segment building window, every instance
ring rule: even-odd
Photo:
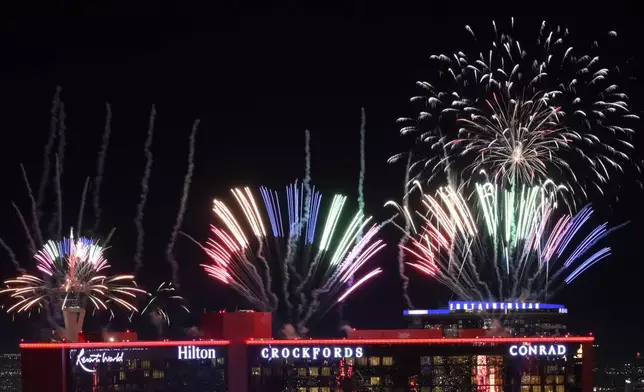
[[[150,372],[148,371],[144,371],[144,377],[150,377]]]
[[[298,368],[298,376],[302,377],[306,377],[307,375],[307,369],[305,368]]]
[[[251,372],[252,376],[260,376],[261,374],[261,369],[258,367],[253,367]]]
[[[150,362],[149,360],[146,360],[142,361],[142,368],[147,369],[151,368],[150,367]]]
[[[557,385],[556,388],[556,392],[564,392],[565,390],[565,389],[564,385]]]
[[[125,372],[121,371],[120,373],[119,371],[119,379],[120,381],[125,380],[126,377]]]
[[[224,365],[225,361],[225,358],[220,357],[216,359],[217,366],[218,365]]]
[[[384,357],[383,356],[382,361],[383,366],[392,366],[393,364],[393,357]]]
[[[322,387],[321,390],[321,392],[330,392],[330,388],[328,387]]]
[[[319,388],[317,387],[311,387],[310,390],[310,392],[319,392]]]
[[[535,385],[534,387],[533,385],[532,391],[535,392],[541,392],[541,386],[539,385]]]
[[[371,377],[370,380],[370,385],[379,385],[380,383],[380,377]]]
[[[369,362],[370,366],[379,366],[380,364],[380,357],[369,357]]]
[[[329,367],[323,367],[322,370],[322,376],[330,376],[331,374],[331,368]]]
[[[421,392],[430,392],[430,387],[426,386],[422,387],[421,388]]]
[[[305,387],[299,387],[298,390],[298,392],[307,392],[307,388]]]
[[[153,370],[153,379],[163,379],[164,377],[164,371],[160,370]]]
[[[346,364],[350,366],[354,365],[354,358],[346,358]]]
[[[360,357],[362,358],[358,358],[357,365],[360,366],[366,366],[368,358],[366,357]]]
[[[562,375],[557,375],[556,378],[556,384],[563,384],[564,382],[564,376]]]
[[[547,392],[554,392],[553,390],[553,386],[551,385],[547,385],[544,387],[544,391]]]
[[[541,377],[539,376],[531,376],[531,381],[530,383],[534,385],[540,385],[541,383]]]
[[[311,367],[310,369],[309,367],[309,375],[312,376],[319,376],[319,368],[315,367]],[[311,392],[313,392],[312,390]]]
[[[524,385],[522,386],[521,387],[521,392],[531,392],[530,389],[531,389],[530,386]]]

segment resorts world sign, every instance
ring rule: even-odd
[[[565,345],[557,344],[559,345],[511,345],[509,351],[510,355],[515,356],[562,356],[566,354],[567,350]]]
[[[125,351],[103,350],[92,350],[88,354],[84,349],[80,349],[76,357],[75,365],[79,367],[86,372],[94,373],[96,372],[95,365],[106,363],[123,363],[124,361]],[[206,348],[206,349],[195,346],[179,346],[177,352],[177,360],[184,360],[215,359],[216,357],[216,350],[212,348]]]
[[[311,347],[283,347],[285,348],[268,347],[262,348],[260,354],[263,359],[285,359],[289,358],[302,359],[311,359],[315,360],[319,358],[323,358],[327,359],[332,358],[348,358],[352,357],[359,358],[363,357],[363,347],[326,347],[315,346]]]

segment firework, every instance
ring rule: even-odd
[[[419,141],[412,170],[416,179],[433,180],[454,167],[467,182],[481,168],[494,175],[496,183],[537,185],[549,178],[555,178],[569,189],[577,200],[585,198],[591,190],[604,194],[606,186],[614,175],[633,170],[640,172],[640,161],[634,161],[633,123],[640,118],[629,111],[628,98],[617,83],[620,77],[619,67],[604,62],[597,53],[599,44],[594,42],[587,53],[572,47],[567,29],[557,28],[549,31],[544,21],[535,44],[525,45],[514,38],[512,33],[499,31],[494,23],[494,40],[488,45],[477,41],[472,29],[465,27],[474,43],[469,50],[430,56],[437,68],[436,78],[430,82],[418,82],[424,93],[411,99],[422,106],[418,118],[400,118],[401,134],[415,134]],[[402,154],[390,158],[396,161]],[[613,181],[617,187],[621,181]],[[617,35],[612,31],[609,38]]]
[[[141,312],[142,315],[151,312],[155,313],[163,319],[163,322],[169,326],[171,322],[170,317],[170,309],[174,307],[190,313],[189,309],[185,305],[185,301],[183,297],[178,294],[176,289],[171,282],[163,282],[157,289],[154,295],[150,294],[151,298]]]
[[[92,239],[82,237],[75,240],[72,232],[69,238],[63,238],[60,242],[49,241],[33,256],[37,261],[37,269],[41,277],[31,274],[24,274],[12,279],[5,281],[6,289],[0,290],[0,294],[7,294],[15,302],[6,312],[28,312],[41,306],[53,296],[62,303],[61,307],[84,307],[89,303],[96,310],[108,310],[111,302],[131,312],[136,312],[137,308],[133,304],[138,294],[145,294],[145,291],[137,287],[133,275],[107,275],[106,270],[110,267],[104,254],[105,248]]]
[[[352,286],[348,284],[352,276],[361,272],[363,266],[386,245],[376,237],[381,225],[373,224],[371,218],[357,212],[346,227],[342,228],[342,213],[348,197],[336,194],[332,199],[325,217],[321,216],[323,208],[322,195],[312,187],[310,192],[306,192],[302,183],[286,187],[286,201],[282,200],[277,192],[264,187],[258,188],[264,207],[249,188],[233,189],[232,193],[243,215],[238,218],[221,200],[215,199],[213,211],[224,226],[212,226],[212,235],[205,247],[213,262],[202,266],[210,276],[231,287],[248,300],[256,309],[264,311],[276,311],[279,306],[278,293],[283,289],[273,291],[273,278],[281,279],[281,288],[286,288],[287,294],[282,306],[297,310],[291,320],[301,328],[315,314],[321,312],[342,301],[381,272],[379,267],[359,276]],[[273,269],[281,272],[273,277]],[[359,238],[359,234],[364,231],[364,235]]]
[[[523,186],[518,190],[501,188],[494,183],[475,183],[475,192],[466,196],[461,188],[441,187],[435,196],[423,194],[424,212],[415,211],[415,217],[406,209],[392,202],[387,203],[396,206],[412,227],[409,241],[400,246],[412,258],[407,264],[450,288],[456,295],[466,300],[540,300],[559,289],[561,284],[569,284],[588,268],[610,255],[610,248],[593,249],[598,242],[616,228],[609,228],[606,222],[593,228],[588,225],[594,210],[588,205],[574,215],[557,213],[558,195],[565,190],[551,182],[533,186]]]

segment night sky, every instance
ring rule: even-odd
[[[416,8],[319,7],[310,9],[219,6],[215,9],[178,7],[168,8],[137,2],[124,8],[96,6],[72,7],[51,4],[33,14],[28,8],[3,12],[0,27],[1,132],[0,159],[3,186],[0,195],[0,234],[14,249],[25,267],[33,267],[20,224],[10,204],[13,200],[26,212],[29,206],[18,163],[23,163],[35,188],[41,174],[43,148],[48,136],[50,102],[57,85],[62,86],[67,115],[68,142],[63,185],[66,228],[75,223],[84,179],[93,176],[104,123],[104,102],[112,103],[113,131],[102,190],[103,229],[118,228],[109,255],[115,271],[131,271],[136,236],[134,221],[144,163],[143,149],[150,106],[156,104],[157,124],[153,148],[154,164],[144,225],[146,230],[144,266],[137,280],[150,289],[171,276],[164,252],[176,214],[187,164],[188,138],[193,120],[202,119],[197,139],[196,167],[183,230],[201,241],[207,239],[213,196],[229,198],[229,187],[266,185],[279,189],[304,174],[304,129],[312,133],[312,175],[314,184],[326,193],[341,192],[356,200],[358,183],[360,107],[364,106],[367,114],[366,211],[382,221],[391,212],[381,207],[388,200],[401,198],[405,165],[387,165],[387,157],[406,148],[395,122],[398,117],[416,114],[407,99],[417,92],[414,81],[432,78],[429,54],[458,50],[465,38],[464,24],[469,24],[477,31],[489,31],[491,20],[506,21],[512,13],[493,14],[490,9],[457,10]],[[631,219],[631,224],[612,237],[613,254],[551,301],[568,305],[573,329],[580,333],[595,333],[605,358],[632,356],[644,348],[644,339],[639,333],[643,267],[640,245],[642,229],[642,192],[625,195],[612,209],[603,208],[607,201],[595,200],[603,219],[616,223]],[[375,260],[386,272],[353,296],[343,314],[353,327],[376,328],[403,326],[403,301],[395,254],[396,232],[385,233],[391,245]],[[598,37],[613,29],[618,32],[626,59],[632,57],[636,77],[642,77],[642,49],[636,9],[619,9],[624,15],[578,15],[573,12],[515,17],[524,41],[535,37],[542,19],[564,25],[575,35]],[[246,306],[235,294],[206,277],[198,264],[207,260],[197,246],[180,237],[176,249],[183,292],[194,312]],[[445,306],[450,293],[436,284],[408,270],[411,280],[410,294],[416,308]],[[10,348],[33,326],[24,319],[14,321],[2,313],[0,345]],[[641,79],[628,86],[633,111],[642,113]],[[15,273],[8,256],[0,251],[0,275],[5,278]],[[194,317],[182,321],[186,327],[199,321]],[[109,328],[126,327],[120,320]],[[97,330],[101,323],[94,320],[89,323]]]

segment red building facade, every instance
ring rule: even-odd
[[[200,340],[182,341],[132,341],[61,343],[22,343],[23,392],[156,391],[190,392],[203,391],[259,392],[406,391],[431,392],[463,391],[490,392],[510,391],[523,392],[591,392],[593,386],[592,373],[594,365],[592,336],[526,337],[477,337],[473,331],[463,331],[463,337],[443,337],[440,330],[371,330],[353,331],[348,339],[318,339],[280,340],[272,339],[270,313],[221,313],[206,315],[203,322],[204,337]]]

